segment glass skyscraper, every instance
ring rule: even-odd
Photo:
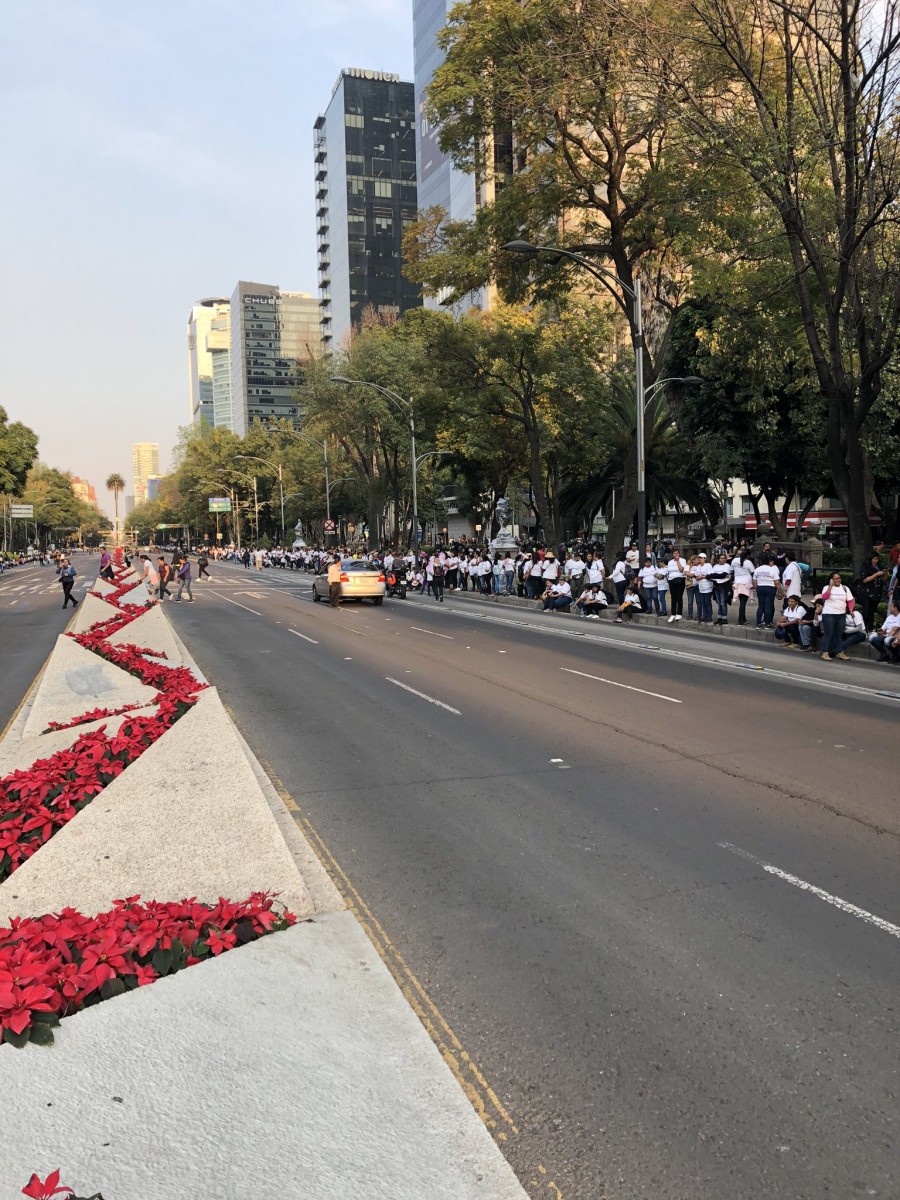
[[[447,23],[447,15],[457,0],[413,0],[414,69],[417,122],[418,193],[420,211],[440,206],[450,221],[470,221],[474,219],[480,198],[477,176],[458,170],[448,156],[442,152],[438,143],[439,130],[428,121],[426,114],[426,92],[436,71],[443,61],[444,55],[438,43],[438,34]],[[468,294],[462,307],[486,306],[486,297],[483,290]],[[430,308],[439,308],[441,297],[425,297],[424,304]]]
[[[277,286],[239,281],[231,298],[229,347],[231,382],[232,430],[244,436],[255,419],[267,420],[287,418],[298,424],[301,415],[295,393],[302,380],[302,366],[319,353],[321,346],[319,306],[315,298],[305,293],[282,292]]]
[[[345,68],[337,80],[327,110],[315,121],[315,176],[322,341],[327,350],[343,345],[370,305],[377,313],[399,315],[422,304],[421,289],[403,276],[401,244],[405,228],[417,215],[414,85],[386,73]]]

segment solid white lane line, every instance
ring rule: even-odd
[[[429,630],[419,627],[409,627],[410,629],[448,640],[454,640],[452,636]]]
[[[239,603],[230,599],[230,598],[210,589],[210,593],[219,597],[227,602],[243,609],[255,615],[262,615],[262,614]]]
[[[316,640],[309,637],[293,629],[290,629],[287,631],[315,645],[320,644]]]
[[[811,894],[844,912],[860,919],[895,937],[900,938],[900,925],[896,925],[771,864],[733,844],[719,841],[718,846],[743,858],[759,866],[768,873],[798,888]]]
[[[456,715],[462,715],[461,711],[439,700],[413,688],[391,677],[385,677],[386,681],[390,682],[404,690],[417,696]]]
[[[684,703],[681,700],[650,691],[644,689],[621,683],[576,670],[567,668],[560,668],[561,671],[587,678],[624,689],[629,690],[678,704]]]

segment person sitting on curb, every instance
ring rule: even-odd
[[[543,601],[544,611],[554,612],[569,608],[572,601],[571,585],[565,580],[557,580],[548,587],[544,594]]]
[[[629,581],[622,601],[617,608],[616,624],[624,621],[633,622],[635,612],[642,612],[642,606],[641,599],[638,588],[637,579]]]
[[[601,614],[608,607],[608,602],[602,587],[591,584],[575,602],[575,607],[581,609],[585,617],[591,619],[599,619]]]
[[[806,619],[807,611],[802,605],[796,595],[792,595],[788,600],[787,606],[777,623],[776,631],[783,630],[784,640],[781,644],[783,648],[794,649],[801,647],[802,637],[801,623]]]
[[[845,628],[838,658],[845,659],[849,657],[846,653],[850,646],[867,641],[867,633],[862,614],[857,608],[853,612],[848,611],[845,616]]]
[[[878,657],[877,661],[881,662],[900,663],[900,600],[896,600],[891,604],[888,614],[879,630],[871,634],[868,639]]]

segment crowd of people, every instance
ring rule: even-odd
[[[655,615],[674,625],[686,619],[701,626],[750,625],[773,632],[782,648],[820,654],[823,660],[846,659],[849,646],[868,640],[880,661],[900,665],[900,546],[874,554],[860,577],[848,585],[841,572],[834,571],[822,589],[809,587],[810,568],[790,550],[720,541],[709,552],[686,550],[663,539],[640,554],[635,541],[607,562],[601,547],[574,547],[559,555],[541,548],[493,554],[485,548],[457,544],[415,552],[366,552],[347,547],[231,547],[196,550],[197,579],[209,578],[209,561],[233,561],[248,569],[319,573],[344,557],[365,557],[383,568],[390,587],[395,582],[443,603],[445,593],[466,592],[531,599],[549,613],[575,612],[592,621],[612,611],[616,623],[630,623],[640,614]],[[155,599],[193,602],[191,561],[183,548],[172,548],[169,553],[140,554],[140,573]],[[109,553],[101,550],[101,575],[112,568]],[[886,615],[874,618],[884,602]]]

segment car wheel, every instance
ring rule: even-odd
[[[382,606],[384,597],[380,596],[373,598],[373,604],[377,606]]]
[[[312,592],[314,602],[320,602],[321,598],[317,590],[314,585]]]

